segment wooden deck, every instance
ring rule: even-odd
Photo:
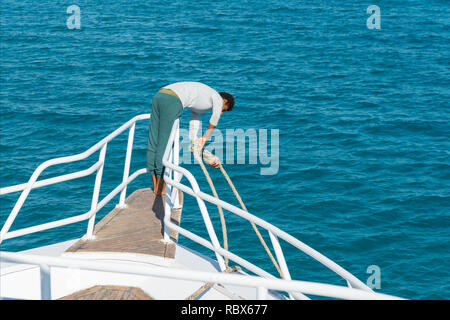
[[[168,258],[174,258],[177,238],[177,233],[171,232],[171,238],[175,243],[168,244],[163,242],[164,225],[163,221],[164,215],[164,199],[160,196],[155,196],[150,188],[135,190],[126,200],[127,208],[115,208],[94,226],[94,239],[90,240],[86,240],[80,239],[65,252],[106,252],[129,253],[136,253]],[[171,218],[173,223],[179,224],[181,212],[181,209],[173,209]],[[180,191],[180,199],[182,202],[182,194]]]
[[[61,298],[58,300],[155,300],[139,288],[134,287],[112,286],[95,286],[88,289],[82,290]]]
[[[127,208],[115,208],[96,224],[94,228],[94,240],[85,240],[81,239],[65,251],[70,253],[93,252],[135,253],[174,259],[178,234],[172,231],[170,237],[174,242],[168,244],[163,242],[164,224],[164,205],[162,196],[155,196],[150,188],[136,190],[126,200]],[[153,300],[153,298],[137,287],[126,287],[106,285],[106,286],[97,285],[88,289],[82,290],[61,298],[61,300]],[[181,214],[181,209],[173,209],[171,217],[172,222],[179,225]],[[179,193],[181,203],[183,194]]]

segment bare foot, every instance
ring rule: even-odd
[[[157,195],[161,195],[161,196],[165,195],[165,183],[163,179],[164,178],[157,178],[156,181],[156,190],[155,194]]]
[[[156,182],[157,180],[155,175],[153,175],[151,176],[152,180],[152,185],[153,193],[156,194],[156,190],[157,184]]]

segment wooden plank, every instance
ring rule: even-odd
[[[120,252],[145,254],[150,255],[168,258],[174,258],[176,245],[173,243],[168,244],[163,241],[164,227],[164,205],[162,196],[155,196],[150,188],[135,190],[126,200],[127,208],[116,208],[109,213],[94,226],[94,239],[90,240],[86,240],[80,239],[65,252]],[[171,221],[178,225],[181,217],[181,209],[173,209],[171,217]],[[176,242],[178,237],[177,232],[171,232],[171,239]],[[180,202],[182,202],[182,194],[180,191]]]
[[[104,286],[99,285],[83,290],[74,293],[61,298],[58,300],[154,300],[154,298],[147,294],[141,289],[136,287],[114,286]]]

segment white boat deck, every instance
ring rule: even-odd
[[[152,265],[185,269],[187,273],[192,270],[212,272],[221,272],[216,261],[178,244],[178,235],[171,231],[171,243],[163,243],[163,203],[160,197],[155,197],[151,189],[140,189],[131,194],[126,200],[127,208],[115,208],[96,224],[94,230],[94,238],[90,240],[76,239],[44,247],[23,251],[23,253],[43,255],[131,265]],[[51,271],[51,293],[52,299],[76,300],[80,299],[99,300],[115,300],[134,299],[183,300],[190,296],[206,283],[204,282],[141,276],[65,268],[53,267]],[[38,266],[1,262],[1,294],[2,298],[25,299],[40,299],[40,272]],[[216,284],[201,293],[196,299],[225,300],[256,299],[257,292],[253,288]],[[172,214],[172,222],[179,224],[181,215],[181,209],[173,209]],[[270,292],[267,299],[280,298],[278,294]],[[25,286],[29,287],[27,291],[15,290]],[[245,274],[242,270],[238,273]]]

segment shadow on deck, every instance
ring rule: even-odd
[[[94,226],[94,238],[90,240],[81,239],[65,251],[70,253],[89,252],[137,253],[167,258],[174,258],[175,254],[176,242],[178,237],[177,232],[171,232],[171,238],[175,243],[166,243],[163,241],[164,227],[164,199],[160,196],[155,196],[150,188],[135,190],[126,200],[127,208],[115,208]],[[181,209],[173,209],[171,218],[173,223],[179,224],[181,213]]]

